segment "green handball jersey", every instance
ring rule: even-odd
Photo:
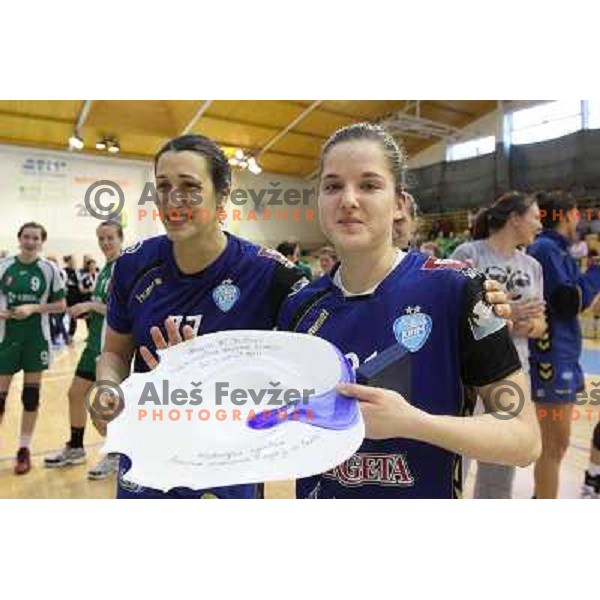
[[[105,325],[105,316],[93,311],[90,314],[88,323],[89,329],[89,334],[86,345],[89,349],[97,354],[101,352],[103,344]],[[100,273],[97,279],[92,299],[94,301],[106,304],[107,300],[110,281],[115,262],[115,260],[106,264]]]
[[[21,262],[17,256],[0,260],[0,310],[10,310],[25,304],[46,304],[65,298],[65,290],[57,266],[45,259],[39,258],[30,263]],[[26,372],[34,372],[47,369],[49,364],[50,323],[48,314],[34,314],[23,320],[10,319],[0,319],[0,374],[14,373],[22,369]]]

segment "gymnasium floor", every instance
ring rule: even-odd
[[[88,464],[64,469],[46,469],[43,465],[43,456],[62,447],[68,436],[68,412],[67,392],[79,355],[83,348],[83,339],[78,339],[73,346],[58,352],[51,370],[45,374],[42,390],[41,410],[32,446],[33,468],[29,474],[18,477],[13,474],[13,464],[21,412],[20,396],[22,387],[22,374],[15,377],[7,402],[7,410],[0,434],[0,498],[113,498],[115,493],[115,480],[89,481],[86,475],[88,466],[93,465],[99,459],[100,437],[90,424],[86,429],[85,443],[88,455]],[[588,419],[584,412],[586,406],[580,406],[582,419],[573,423],[572,441],[562,468],[560,498],[578,498],[583,470],[587,466],[591,436],[595,421]],[[587,376],[588,391],[592,381],[600,382],[600,342],[587,340],[582,363]],[[530,498],[532,493],[533,467],[518,469],[514,489],[514,498]],[[293,484],[288,482],[266,484],[266,494],[267,498],[293,498]],[[472,465],[466,488],[466,497],[470,497],[472,493],[474,467]],[[595,406],[593,411],[596,419],[599,406]]]

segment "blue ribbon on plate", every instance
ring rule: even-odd
[[[301,422],[318,427],[335,430],[347,430],[359,421],[359,410],[357,401],[341,394],[335,388],[318,396],[310,397],[307,404],[294,403],[278,409],[263,411],[248,419],[247,426],[256,430],[269,429],[290,420]],[[340,383],[355,383],[355,376],[350,361],[338,351],[338,355],[342,366],[342,373]],[[293,420],[290,413],[294,413]]]

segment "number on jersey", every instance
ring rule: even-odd
[[[198,333],[203,315],[187,316],[177,316],[173,315],[169,317],[175,321],[176,325],[182,335],[182,330],[185,325],[191,326],[194,332],[194,335],[198,335]]]

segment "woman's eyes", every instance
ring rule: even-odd
[[[189,183],[185,183],[174,189],[178,190],[187,191],[202,190],[201,185]],[[157,185],[157,191],[162,194],[170,193],[172,189],[170,184],[165,183]]]
[[[367,181],[360,184],[360,189],[364,191],[373,191],[382,189],[382,185],[376,182],[371,182]],[[342,189],[343,185],[339,183],[330,183],[325,185],[324,185],[323,189],[326,193],[330,193],[338,191]]]
[[[363,182],[365,183],[361,184],[361,189],[366,189],[364,190],[372,191],[378,189],[382,188],[381,187],[380,185],[374,182]]]

